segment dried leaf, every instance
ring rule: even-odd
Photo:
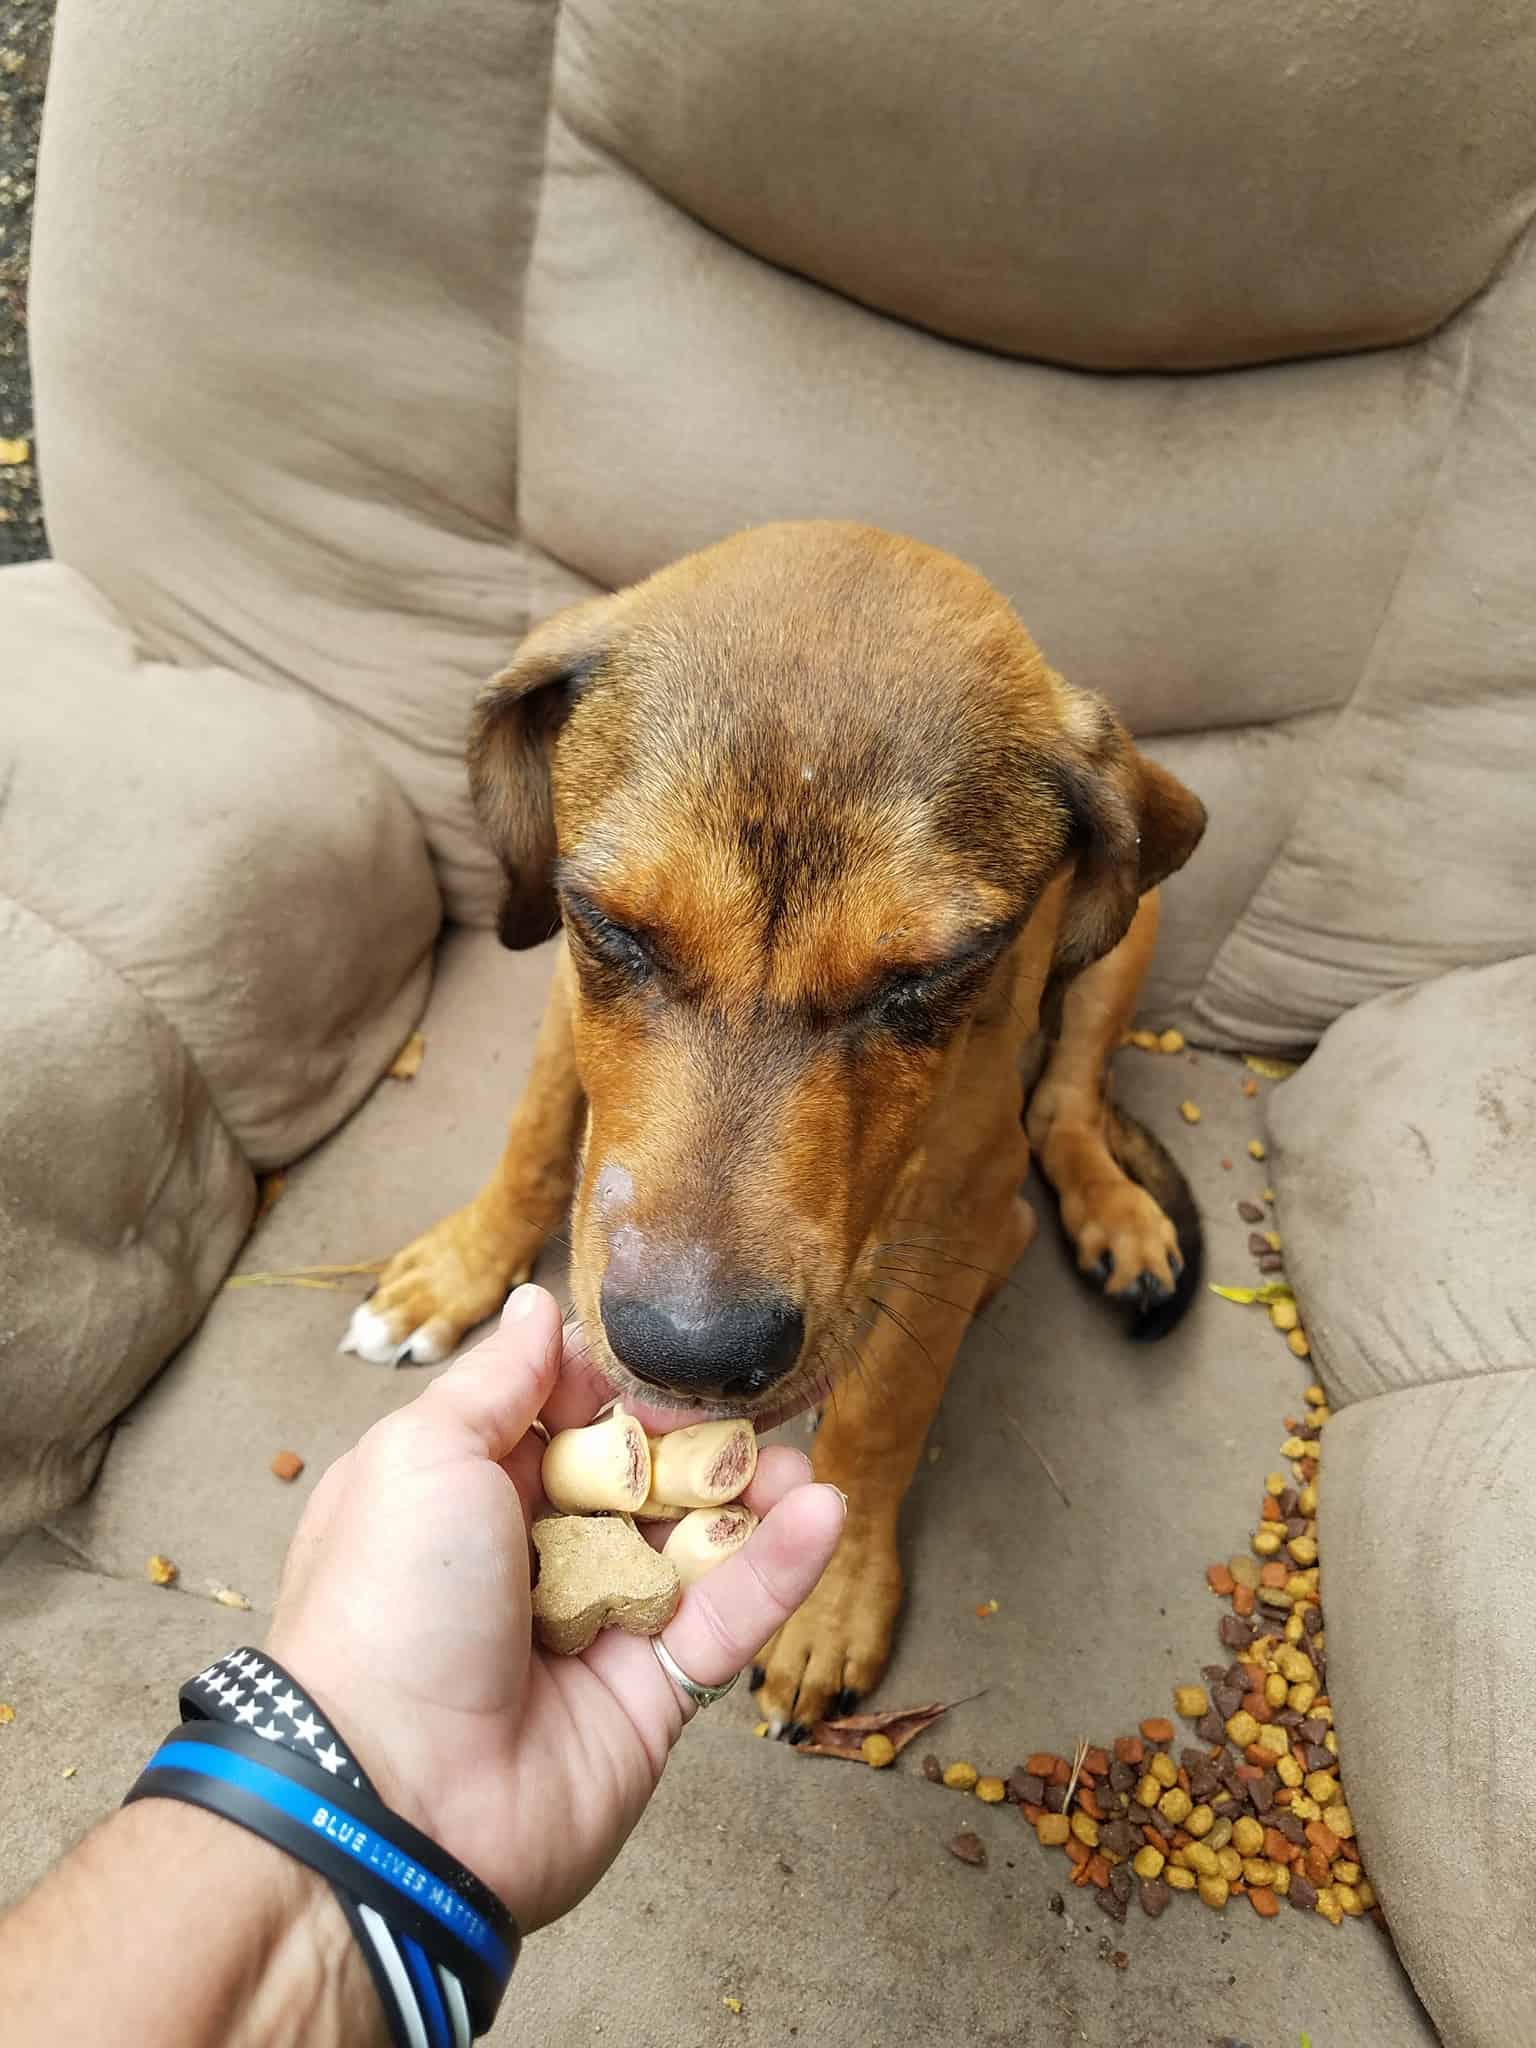
[[[897,1753],[928,1730],[958,1701],[819,1721],[813,1726],[811,1740],[799,1746],[799,1754],[835,1756],[863,1762],[862,1745],[865,1736],[875,1732],[887,1735]]]
[[[267,1215],[284,1192],[287,1184],[286,1171],[278,1170],[258,1178],[258,1201],[253,1221],[253,1227]]]
[[[1243,1054],[1243,1063],[1252,1072],[1264,1078],[1277,1081],[1284,1080],[1297,1071],[1300,1063],[1256,1054]]]
[[[388,1077],[396,1080],[407,1081],[415,1078],[421,1067],[426,1049],[426,1039],[419,1030],[411,1034],[388,1069]]]
[[[1258,1301],[1258,1290],[1253,1287],[1228,1287],[1211,1283],[1209,1290],[1223,1299],[1243,1305],[1250,1305]]]

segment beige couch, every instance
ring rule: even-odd
[[[31,304],[51,561],[0,576],[0,1540],[16,1539],[0,1570],[0,1890],[12,1891],[121,1791],[189,1663],[256,1627],[205,1597],[231,1585],[265,1609],[288,1528],[324,1459],[419,1382],[334,1358],[349,1283],[220,1290],[232,1260],[257,1273],[377,1258],[466,1196],[491,1161],[550,963],[495,950],[492,863],[472,828],[460,758],[468,700],[533,619],[755,520],[848,514],[917,534],[973,560],[1010,594],[1054,664],[1106,694],[1212,812],[1199,858],[1171,887],[1148,1013],[1206,1050],[1184,1061],[1127,1056],[1126,1089],[1178,1146],[1206,1206],[1216,1276],[1243,1277],[1244,1144],[1266,1114],[1288,1262],[1336,1405],[1322,1518],[1331,1673],[1352,1804],[1403,1962],[1452,2048],[1536,2038],[1536,1540],[1536,1313],[1529,1148],[1536,1121],[1536,241],[1536,25],[1512,0],[1219,15],[1186,1],[857,8],[815,0],[547,0],[123,10],[63,0],[43,145]],[[986,1874],[944,1859],[949,1795],[744,1742],[739,1700],[688,1743],[620,1872],[525,1965],[543,2039],[573,2044],[620,2020],[608,1973],[646,1927],[624,2024],[642,2042],[741,2038],[722,1997],[743,1995],[763,2038],[1179,2042],[1219,2037],[1389,2048],[1433,2034],[1372,1929],[1188,1912],[1127,1930],[1123,1977],[1044,1902],[1056,1873],[1002,1824]],[[910,1512],[914,1599],[886,1698],[962,1695],[946,1744],[990,1759],[1123,1726],[1212,1653],[1200,1568],[1238,1543],[1303,1372],[1262,1323],[1207,1299],[1157,1357],[1133,1353],[1043,1240],[973,1336]],[[1297,1077],[1250,1104],[1219,1052],[1318,1046]],[[681,1857],[710,1871],[710,1958],[674,1884]],[[374,1088],[431,992],[421,1078]],[[243,1256],[260,1172],[300,1162]],[[265,1472],[289,1442],[310,1461],[296,1490]],[[154,1550],[180,1563],[179,1596],[142,1582]],[[1026,1421],[1073,1505],[1059,1501],[1021,1442]]]

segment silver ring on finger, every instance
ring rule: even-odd
[[[657,1659],[668,1678],[700,1707],[708,1707],[730,1693],[739,1680],[740,1672],[733,1674],[725,1683],[715,1686],[701,1685],[686,1674],[667,1650],[658,1635],[649,1639]]]

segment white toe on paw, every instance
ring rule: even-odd
[[[378,1314],[364,1302],[354,1313],[341,1346],[342,1351],[354,1353],[367,1362],[391,1366],[398,1363],[405,1346],[395,1335],[390,1320]]]
[[[404,1360],[422,1365],[434,1365],[446,1359],[453,1348],[452,1334],[441,1320],[433,1319],[416,1330],[403,1347],[402,1356]]]

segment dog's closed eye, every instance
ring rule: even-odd
[[[623,977],[628,986],[638,986],[654,977],[660,963],[652,942],[642,933],[616,922],[585,897],[568,892],[561,901],[568,934],[578,942],[578,949],[593,965]]]

